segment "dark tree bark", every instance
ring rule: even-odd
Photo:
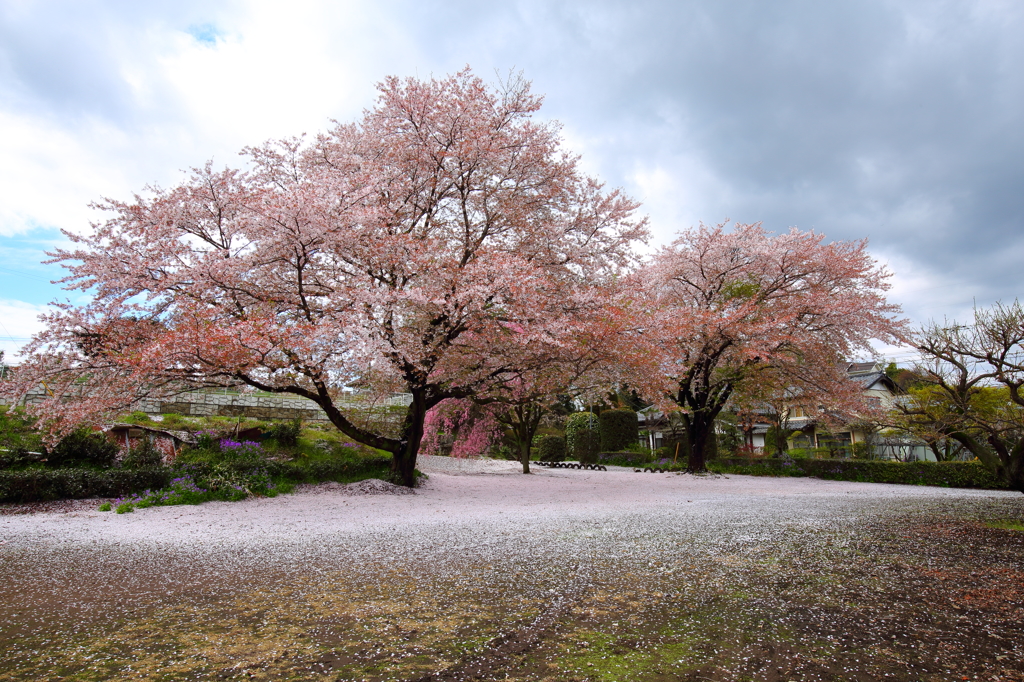
[[[530,452],[534,436],[535,436],[545,409],[541,404],[534,402],[512,406],[499,416],[499,422],[508,428],[518,452],[519,461],[522,465],[524,474],[530,474]]]

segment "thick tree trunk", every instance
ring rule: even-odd
[[[995,436],[989,436],[987,446],[981,441],[964,432],[954,432],[947,435],[959,443],[973,454],[997,476],[1005,480],[1010,488],[1024,494],[1024,438],[1017,441],[1011,446],[1003,440]]]
[[[1024,438],[1017,441],[1009,452],[1005,466],[1005,475],[1011,489],[1024,493]]]
[[[517,408],[517,416],[519,420],[513,429],[519,450],[519,458],[522,465],[524,474],[530,474],[530,454],[533,438],[539,425],[541,411],[533,406],[524,408]]]
[[[415,487],[415,467],[418,453],[424,433],[424,424],[427,408],[426,399],[421,391],[413,391],[412,395],[413,399],[408,409],[403,425],[401,446],[392,452],[392,460],[391,471],[395,482],[410,488]]]
[[[766,439],[765,444],[766,451],[770,445],[773,451],[773,456],[780,458],[784,457],[784,451],[782,433],[783,433],[781,424],[782,420],[780,412],[776,412],[770,419],[772,427],[765,435]],[[768,435],[772,436],[772,442],[768,444]]]
[[[393,453],[391,467],[392,477],[396,483],[410,488],[414,487],[416,482],[415,475],[416,454],[411,447],[411,443],[407,443],[405,449],[400,452]]]
[[[711,438],[713,438],[714,418],[708,418],[706,414],[696,413],[688,416],[687,422],[690,447],[690,451],[687,470],[692,473],[702,473],[706,471],[706,462],[710,453]]]

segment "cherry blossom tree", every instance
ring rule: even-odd
[[[795,230],[774,236],[759,225],[737,224],[729,231],[724,223],[714,227],[704,226],[685,232],[668,247],[660,250],[635,278],[636,305],[650,309],[646,330],[637,336],[650,358],[640,366],[634,385],[643,386],[648,397],[681,411],[691,446],[689,470],[704,471],[706,448],[717,416],[734,395],[755,387],[767,369],[781,376],[795,392],[810,391],[816,386],[840,385],[844,379],[841,361],[859,351],[870,353],[872,338],[894,343],[904,326],[896,317],[900,308],[885,301],[888,273],[868,255],[865,241],[825,243],[823,235]]]
[[[139,396],[201,386],[247,385],[259,390],[305,397],[319,405],[337,428],[356,441],[392,453],[395,478],[411,486],[426,412],[447,398],[487,397],[502,389],[524,356],[539,357],[596,317],[602,299],[592,292],[633,264],[632,243],[646,236],[645,220],[634,216],[638,204],[579,172],[576,156],[562,150],[558,125],[535,120],[541,101],[519,77],[490,88],[468,70],[441,80],[384,80],[377,103],[354,124],[340,124],[311,140],[289,139],[245,150],[249,168],[216,170],[208,164],[171,189],[154,188],[128,202],[108,200],[100,206],[112,216],[86,236],[67,235],[79,248],[53,254],[70,272],[65,286],[92,294],[87,306],[65,305],[47,319],[47,329],[30,342],[15,391],[27,391],[45,380],[54,396],[37,409],[54,431],[122,409]],[[411,400],[401,426],[393,432],[363,427],[338,398],[344,386],[408,394]]]
[[[530,473],[530,449],[541,420],[552,404],[563,398],[597,397],[616,381],[620,357],[626,353],[631,345],[630,326],[634,317],[615,307],[618,296],[616,282],[590,292],[601,301],[593,300],[593,315],[564,334],[557,342],[538,347],[534,346],[497,347],[492,349],[492,360],[512,369],[505,374],[501,388],[472,398],[446,400],[428,412],[425,433],[432,454],[439,451],[442,438],[454,436],[452,455],[459,456],[483,454],[497,442],[496,429],[501,425],[514,444],[525,475]]]

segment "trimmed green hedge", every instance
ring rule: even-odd
[[[538,444],[539,460],[546,462],[560,462],[565,460],[567,451],[565,438],[555,435],[545,435],[540,440]]]
[[[317,482],[328,481],[345,482],[357,479],[365,478],[367,474],[378,473],[385,477],[390,473],[391,461],[390,457],[374,457],[357,460],[322,460],[304,463],[294,462],[270,462],[266,468],[273,478],[283,478],[292,482]]]
[[[708,464],[709,470],[719,473],[730,473],[746,475],[790,476],[814,476],[822,479],[882,483],[989,489],[1008,489],[1008,485],[979,462],[914,462],[906,463],[890,461],[831,459],[801,459],[789,461],[776,459],[743,460],[739,459],[728,459]]]
[[[20,503],[49,500],[95,497],[118,497],[166,487],[172,479],[187,474],[200,481],[213,473],[233,470],[243,474],[255,468],[263,469],[273,478],[286,480],[294,483],[330,481],[346,482],[363,479],[374,473],[385,478],[390,471],[390,458],[374,457],[357,460],[323,460],[303,463],[269,461],[256,464],[249,462],[221,463],[217,465],[191,464],[178,467],[158,467],[134,469],[114,469],[100,470],[76,468],[30,469],[15,471],[0,471],[0,503]]]
[[[639,437],[639,433],[637,413],[632,410],[624,409],[609,409],[603,411],[599,414],[600,448],[602,452],[614,452],[624,450],[628,446],[637,444]]]

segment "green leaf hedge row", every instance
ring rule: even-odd
[[[830,459],[799,459],[790,461],[770,459],[755,460],[723,459],[708,463],[708,469],[716,472],[749,475],[788,476],[812,476],[824,479],[866,482],[990,489],[1008,489],[1007,484],[980,462],[914,462],[906,463],[890,461]]]
[[[98,470],[75,468],[31,469],[16,471],[0,471],[0,502],[22,503],[46,500],[91,497],[117,497],[149,489],[157,489],[167,486],[173,477],[173,470],[166,467],[140,469],[120,469]]]
[[[49,500],[94,497],[118,497],[166,487],[174,477],[189,474],[201,479],[209,467],[193,464],[185,467],[159,467],[132,469],[113,469],[101,470],[77,468],[31,469],[12,471],[0,470],[0,503],[20,503]],[[314,461],[306,463],[269,461],[256,464],[239,462],[228,466],[243,471],[257,466],[275,478],[294,482],[347,481],[365,478],[367,474],[386,475],[390,469],[390,458],[367,458],[360,460],[341,461],[335,460]]]

